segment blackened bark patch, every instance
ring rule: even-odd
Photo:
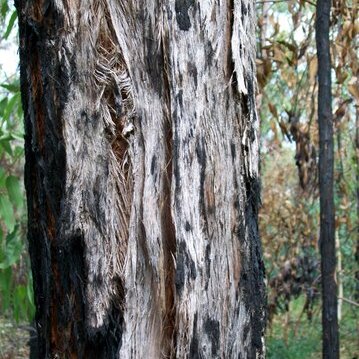
[[[256,352],[262,352],[262,337],[265,324],[265,318],[263,310],[263,304],[265,296],[265,289],[263,280],[265,276],[264,266],[261,255],[261,247],[258,235],[258,225],[256,220],[258,215],[258,209],[260,201],[260,183],[258,178],[252,178],[245,176],[244,180],[246,192],[245,221],[247,225],[248,236],[253,242],[248,256],[242,255],[241,278],[239,285],[240,297],[243,298],[243,304],[245,305],[250,316],[249,324],[245,331],[251,334],[251,350],[250,354],[254,357]],[[246,236],[245,232],[239,234],[239,239],[244,245],[243,241]]]
[[[157,93],[161,96],[163,95],[163,71],[164,67],[163,56],[162,51],[163,51],[161,46],[159,47],[156,41],[156,35],[152,31],[152,26],[148,26],[149,32],[146,38],[146,50],[145,48],[146,54],[145,59],[147,72],[150,78],[153,87]]]
[[[246,76],[246,85],[248,93],[248,94],[244,96],[242,103],[242,109],[244,113],[243,113],[247,120],[248,122],[249,118],[249,113],[253,113],[254,117],[256,114],[255,110],[254,112],[255,106],[255,92],[253,84],[253,73],[249,71]],[[251,139],[251,141],[253,141],[255,136],[254,135],[254,130],[252,130]],[[253,71],[253,67],[252,70]]]
[[[64,334],[61,340],[61,346],[57,343],[56,350],[70,356],[70,353],[76,351],[79,356],[84,352],[87,340],[86,339],[85,308],[86,299],[85,292],[86,268],[85,263],[84,240],[82,233],[79,230],[77,235],[68,239],[63,241],[58,247],[57,254],[57,262],[61,264],[61,270],[59,274],[62,293],[56,293],[58,302],[56,307],[57,311],[58,325],[58,330]],[[63,293],[68,293],[65,297]]]
[[[175,5],[176,18],[179,28],[184,31],[188,31],[191,26],[190,18],[188,14],[188,11],[191,6],[194,5],[194,0],[176,0]]]
[[[206,274],[209,279],[210,277],[210,270],[211,260],[210,256],[211,248],[210,244],[208,244],[206,245],[205,254],[205,260],[207,273]]]
[[[200,206],[203,218],[206,220],[205,207],[205,191],[204,186],[205,182],[206,162],[207,158],[204,139],[202,136],[201,140],[198,140],[196,146],[196,153],[198,162],[201,168],[200,169],[200,186],[199,190],[200,196],[199,200],[200,202]]]
[[[256,216],[258,214],[258,210],[260,202],[260,195],[261,187],[260,180],[257,178],[246,178],[245,180],[245,184],[247,199],[247,204],[252,206],[252,209]]]
[[[220,332],[219,327],[219,323],[218,321],[208,317],[204,324],[204,330],[211,342],[212,346],[211,345],[211,350],[212,356],[214,356],[218,355],[219,347]]]
[[[192,75],[193,81],[194,79],[195,88],[197,88],[198,84],[198,74],[196,66],[194,63],[188,62],[188,72],[191,77]]]
[[[211,41],[209,41],[205,44],[205,48],[206,60],[205,58],[206,63],[205,65],[207,69],[208,65],[210,67],[212,67],[213,59],[215,52],[212,46],[212,45]]]
[[[156,156],[153,156],[152,159],[151,164],[151,168],[150,172],[151,170],[151,175],[155,175],[154,174],[156,167]]]
[[[175,284],[178,295],[181,295],[186,279],[186,275],[189,281],[191,278],[192,280],[196,279],[197,273],[195,264],[191,256],[188,252],[187,248],[186,243],[182,241],[179,244],[177,251],[176,264],[177,262],[176,269]]]
[[[195,280],[197,275],[196,267],[194,262],[191,256],[188,253],[188,260],[190,269],[189,276],[192,280]]]
[[[181,242],[179,248],[177,249],[176,262],[176,269],[175,282],[176,290],[178,295],[181,296],[185,282],[185,255],[184,251],[186,250],[186,246],[184,242]]]
[[[113,306],[109,309],[109,313],[107,319],[106,324],[101,327],[94,332],[89,331],[86,333],[88,340],[82,354],[78,358],[87,358],[92,359],[105,358],[114,359],[118,358],[118,352],[121,346],[123,326],[123,315],[121,309],[114,304],[111,305]]]
[[[61,69],[61,63],[52,61],[57,46],[50,46],[48,42],[44,41],[48,36],[54,36],[58,28],[63,26],[62,16],[54,13],[54,9],[50,6],[37,14],[31,5],[27,6],[28,14],[23,9],[25,1],[16,1],[19,18],[20,46],[20,70],[22,101],[24,113],[25,141],[25,154],[26,158],[25,173],[25,185],[27,193],[28,217],[28,238],[34,284],[36,310],[35,319],[38,335],[38,357],[47,357],[59,337],[58,322],[55,302],[62,293],[59,277],[59,269],[56,257],[58,220],[61,210],[61,201],[63,197],[65,185],[65,170],[66,156],[63,144],[62,124],[59,120],[63,106],[68,96],[70,69]],[[61,71],[65,74],[61,83],[54,81],[53,76]],[[44,25],[52,25],[46,30]]]
[[[180,90],[177,95],[176,97],[180,106],[181,111],[182,113],[183,107],[183,90]]]
[[[335,157],[333,133],[334,123],[332,108],[332,80],[331,76],[332,70],[331,57],[330,52],[331,44],[329,35],[331,31],[331,1],[323,0],[316,1],[316,23],[315,21],[317,55],[318,61],[318,115],[319,137],[319,183],[320,205],[320,243],[321,265],[322,291],[322,325],[323,329],[322,338],[323,357],[327,359],[336,359],[340,357],[340,349],[338,321],[338,306],[336,274],[335,201],[334,185],[335,181],[334,172]]]
[[[241,6],[241,22],[244,23],[244,21],[248,14],[248,9],[246,5],[242,3]]]
[[[250,324],[249,326],[248,324],[244,326],[243,331],[243,341],[244,343],[247,339],[248,335],[250,331]]]
[[[199,343],[198,339],[197,330],[198,313],[197,312],[194,314],[194,318],[192,336],[190,346],[190,359],[198,359],[200,358]]]
[[[232,141],[231,146],[231,156],[233,161],[235,160],[236,156],[236,146]]]
[[[188,233],[192,228],[189,222],[187,221],[186,220],[185,229]]]
[[[245,119],[247,122],[250,111],[249,100],[249,96],[247,95],[242,95],[241,105],[242,111],[242,115]]]
[[[210,255],[211,251],[211,248],[210,244],[208,244],[206,245],[205,254],[205,264],[206,268],[205,279],[206,277],[205,290],[209,289],[208,288],[208,286],[211,275],[211,270],[210,272],[211,264],[211,259]]]

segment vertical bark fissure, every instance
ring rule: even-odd
[[[113,201],[117,210],[119,225],[113,224],[113,230],[117,238],[111,251],[118,252],[118,263],[112,263],[113,271],[118,277],[118,284],[116,301],[120,301],[119,305],[123,308],[124,304],[124,279],[123,270],[127,248],[127,243],[129,231],[129,220],[132,198],[132,185],[131,181],[132,167],[128,151],[129,144],[128,137],[131,133],[133,129],[133,123],[136,113],[133,102],[132,85],[128,73],[128,69],[119,46],[106,2],[104,2],[103,24],[100,32],[97,46],[98,56],[98,61],[95,69],[97,85],[102,96],[102,107],[101,112],[104,113],[104,118],[108,140],[111,145],[110,158],[112,166],[112,171],[111,175],[115,182],[114,197]]]
[[[166,144],[165,163],[166,167],[164,177],[163,191],[165,196],[165,202],[163,206],[162,219],[162,227],[164,232],[165,260],[165,276],[166,306],[163,323],[164,327],[164,344],[162,345],[165,349],[164,356],[169,358],[174,357],[175,339],[175,271],[176,239],[174,223],[171,210],[172,165],[173,144],[173,137],[171,125],[171,104],[170,81],[169,74],[170,70],[169,57],[169,43],[168,34],[163,23],[163,30],[161,36],[160,44],[163,61],[163,92],[164,104],[163,108],[164,114],[164,136]]]

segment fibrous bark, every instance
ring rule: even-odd
[[[26,133],[26,182],[29,212],[29,242],[34,278],[40,357],[119,358],[255,358],[263,356],[264,304],[263,266],[257,227],[257,212],[259,199],[257,121],[255,106],[255,56],[253,3],[246,0],[211,1],[179,0],[174,1],[54,0],[31,1],[19,0],[21,76]]]

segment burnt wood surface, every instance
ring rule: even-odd
[[[334,148],[331,79],[330,41],[329,36],[330,18],[331,0],[318,0],[316,10],[316,38],[318,62],[318,113],[319,135],[319,181],[320,203],[320,237],[321,269],[322,297],[322,316],[323,358],[328,359],[339,359],[338,307],[336,275],[335,223],[334,190]]]

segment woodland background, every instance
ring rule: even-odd
[[[310,0],[265,0],[257,2],[257,50],[258,110],[261,121],[261,147],[262,206],[259,219],[268,286],[267,358],[318,358],[321,351],[321,318],[319,237],[318,157],[317,92],[317,66],[314,25],[315,17],[315,4]],[[34,314],[32,283],[26,239],[26,206],[23,182],[23,168],[24,162],[22,114],[17,63],[17,16],[11,1],[0,0],[0,358],[26,358],[30,354],[26,342],[34,332],[30,324]],[[359,358],[359,241],[359,72],[358,55],[359,39],[358,0],[334,0],[332,6],[331,28],[332,86],[335,133],[335,193],[337,258],[338,266],[337,277],[339,292],[340,345],[342,358]]]

